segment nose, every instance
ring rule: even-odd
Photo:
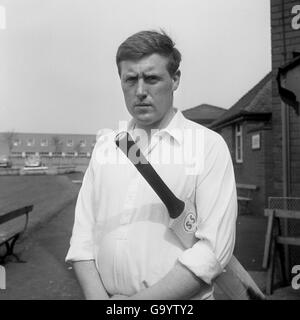
[[[137,84],[136,96],[141,100],[142,100],[147,97],[147,92],[145,84],[143,80],[144,79],[139,79],[138,83]]]

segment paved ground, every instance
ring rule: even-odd
[[[82,296],[74,276],[73,271],[64,261],[65,256],[68,248],[70,235],[73,222],[74,203],[73,202],[55,216],[45,225],[37,230],[18,246],[16,251],[22,252],[21,257],[28,262],[24,263],[18,263],[10,262],[5,265],[6,268],[7,286],[6,290],[0,290],[0,299],[12,299],[16,300],[25,299],[32,299],[36,300],[41,299],[55,300],[72,299],[82,299]]]

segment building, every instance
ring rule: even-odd
[[[34,154],[38,154],[42,158],[42,162],[47,165],[64,164],[70,164],[70,163],[86,167],[89,161],[91,153],[96,142],[96,135],[70,134],[57,134],[35,133],[7,132],[2,132],[0,135],[0,155],[9,155],[14,166],[24,166],[24,158],[29,155]]]
[[[268,196],[271,191],[270,178],[272,174],[271,165],[271,150],[272,106],[272,102],[271,98],[272,88],[272,73],[269,73],[254,87],[242,97],[229,109],[213,122],[211,123],[209,127],[221,134],[227,143],[232,157],[236,178],[238,184],[250,184],[258,187],[251,195],[252,200],[248,205],[248,211],[256,215],[262,215],[265,206],[268,200]]]
[[[261,215],[266,207],[287,207],[292,210],[300,210],[300,64],[300,2],[289,0],[271,0],[272,71],[218,119],[211,123],[209,127],[221,134],[227,142],[232,155],[237,182],[257,185],[258,189],[253,195],[253,200],[251,204],[251,213]]]
[[[283,69],[290,65],[290,70],[283,74],[286,90],[293,92],[298,102],[300,93],[300,83],[299,79],[300,73],[300,69],[296,64],[292,67],[292,63],[296,56],[300,54],[300,2],[291,0],[271,0],[272,51],[272,108],[273,122],[272,129],[273,147],[272,151],[273,165],[273,195],[279,197],[300,197],[300,117],[296,107],[287,101],[279,92],[278,87],[277,76],[281,74]],[[293,72],[293,77],[298,79],[298,81],[289,81],[287,74]]]
[[[0,133],[0,137],[2,144],[1,153],[8,153],[8,144],[12,145],[11,149],[12,153],[23,152],[29,153],[42,152],[47,152],[45,153],[54,152],[62,152],[66,153],[73,152],[91,152],[96,141],[95,135],[67,134],[55,134],[33,133],[20,133],[9,132],[5,133]]]
[[[300,51],[300,2],[293,0],[271,0],[271,23],[272,45],[272,158],[273,168],[272,183],[272,194],[268,206],[272,208],[295,210],[300,211],[300,117],[299,113],[300,93],[300,63],[299,59]],[[288,272],[293,264],[299,264],[300,252],[299,247],[294,247],[289,250],[285,246],[285,265]],[[291,224],[283,220],[283,234],[292,237],[299,234],[300,224],[294,220]]]

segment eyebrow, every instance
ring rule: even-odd
[[[146,71],[142,72],[142,75],[146,77],[153,76],[161,77],[163,75],[159,72],[153,71],[148,70],[150,71]],[[139,73],[133,71],[129,71],[123,75],[125,76],[123,77],[135,77],[139,76]]]
[[[156,74],[156,75],[160,74],[158,70],[157,72],[155,69],[155,66],[148,66],[143,72],[144,75],[148,75],[150,72],[151,76],[152,74]],[[129,75],[133,74],[135,75],[138,73],[134,70],[135,69],[129,68],[125,74],[126,75],[131,74]]]

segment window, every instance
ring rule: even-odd
[[[86,145],[86,144],[85,140],[80,140],[79,144],[81,148],[82,147],[85,147]]]
[[[41,139],[40,145],[43,147],[47,147],[48,145],[48,140],[46,139]]]
[[[67,147],[73,147],[73,140],[72,139],[68,139],[67,142]]]
[[[21,145],[21,140],[17,139],[16,139],[14,140],[13,141],[13,146],[16,147]]]
[[[235,154],[236,162],[238,163],[242,163],[243,161],[243,134],[242,125],[240,124],[236,124],[235,129]]]
[[[34,142],[35,142],[33,138],[29,138],[31,139],[27,139],[27,146],[34,146]]]

